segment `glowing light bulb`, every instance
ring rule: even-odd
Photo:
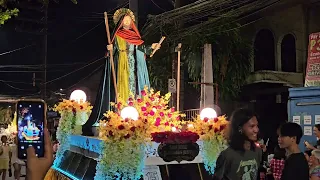
[[[206,108],[202,110],[200,114],[200,119],[203,120],[206,118],[211,119],[213,119],[217,117],[217,115],[216,111],[212,108]]]
[[[121,115],[122,119],[126,119],[126,118],[134,120],[138,120],[139,116],[139,114],[136,108],[132,107],[133,106],[129,106],[124,108],[121,110],[120,117]]]
[[[84,91],[80,90],[76,90],[72,92],[70,96],[70,100],[73,100],[79,103],[81,102],[85,102],[87,99],[86,93]]]

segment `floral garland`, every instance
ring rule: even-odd
[[[137,97],[136,99],[130,98],[127,102],[119,98],[118,99],[118,103],[113,103],[112,105],[118,112],[109,111],[105,114],[104,113],[105,119],[101,120],[99,126],[99,136],[102,140],[102,150],[97,167],[97,171],[95,179],[140,179],[144,165],[145,155],[145,150],[147,145],[151,140],[151,133],[169,130],[173,127],[177,128],[181,127],[179,119],[185,115],[183,115],[168,107],[169,100],[171,95],[169,93],[164,96],[160,96],[160,92],[155,92],[151,88],[150,92],[146,87],[141,93],[141,97]],[[121,118],[120,113],[122,109],[129,106],[134,107],[138,112],[139,116],[138,120],[126,119]]]
[[[59,142],[60,145],[58,151],[57,149],[56,158],[54,164],[55,166],[59,165],[62,159],[63,155],[64,152],[68,149],[69,149],[70,144],[69,143],[69,137],[71,134],[75,134],[77,131],[76,127],[79,125],[79,121],[81,121],[81,117],[83,113],[89,114],[91,111],[92,107],[89,102],[78,102],[73,100],[69,100],[63,99],[63,101],[54,106],[53,110],[58,112],[61,116],[57,130],[57,138]]]
[[[211,174],[213,174],[216,163],[216,161],[221,151],[223,151],[227,146],[227,142],[225,137],[227,128],[228,126],[228,121],[227,121],[225,116],[222,116],[212,119],[205,118],[204,120],[201,120],[199,116],[193,121],[195,122],[189,122],[188,129],[190,131],[195,132],[200,135],[200,139],[203,142],[201,154],[203,159],[206,170]]]
[[[167,132],[160,132],[152,133],[152,141],[159,143],[171,144],[175,144],[175,143],[179,144],[186,143],[196,143],[199,138],[199,136],[197,133],[189,131],[175,132],[169,131],[165,131]]]

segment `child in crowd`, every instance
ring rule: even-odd
[[[2,175],[2,180],[5,180],[6,178],[6,172],[9,168],[11,166],[10,163],[9,164],[12,155],[11,153],[11,149],[7,142],[7,136],[3,135],[4,136],[1,136],[1,143],[0,156],[0,172]]]
[[[14,176],[15,180],[19,180],[21,176],[21,167],[25,164],[23,160],[18,159],[17,148],[17,136],[14,141],[14,143],[11,147],[12,151],[12,157],[11,161],[13,165],[14,169]]]
[[[285,162],[285,153],[286,153],[284,149],[280,149],[279,147],[276,147],[274,151],[274,157],[271,159],[270,164],[270,170],[272,174],[274,180],[280,180],[281,178],[281,177]]]

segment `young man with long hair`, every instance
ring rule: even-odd
[[[301,127],[298,124],[294,123],[287,123],[283,125],[282,124],[280,131],[280,135],[278,139],[278,141],[280,148],[284,148],[286,151],[286,158],[284,168],[282,172],[281,180],[309,180],[309,170],[308,163],[305,157],[304,153],[301,152],[298,145],[299,145],[301,138],[303,134]]]
[[[262,150],[255,145],[257,138],[259,130],[258,125],[258,121],[256,116],[251,110],[247,109],[239,109],[234,111],[231,117],[230,131],[229,140],[229,146],[226,150],[222,151],[217,160],[215,169],[214,180],[256,180],[258,176],[258,169],[262,160]]]

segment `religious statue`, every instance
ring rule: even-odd
[[[113,20],[116,25],[113,33],[110,38],[108,23],[108,18],[106,18],[107,34],[110,39],[109,45],[107,47],[108,51],[105,62],[105,66],[103,71],[93,110],[87,122],[83,126],[83,135],[87,135],[89,136],[93,135],[91,130],[92,126],[96,126],[97,122],[103,117],[103,113],[110,109],[110,102],[116,102],[116,95],[122,99],[128,99],[131,93],[134,95],[139,95],[146,85],[150,88],[149,75],[146,62],[146,55],[150,55],[152,56],[155,51],[160,48],[160,45],[164,39],[164,36],[158,43],[154,43],[150,46],[145,45],[135,24],[135,17],[132,11],[125,8],[121,8],[114,13]],[[109,51],[113,52],[114,59],[112,61]],[[115,71],[112,73],[112,65]],[[116,83],[112,82],[115,78]]]
[[[124,99],[128,99],[131,92],[134,95],[139,94],[144,88],[146,86],[150,87],[149,76],[147,67],[146,62],[146,55],[150,55],[153,49],[159,48],[158,43],[153,43],[152,46],[146,46],[141,38],[141,36],[135,24],[135,17],[132,11],[125,8],[121,8],[114,13],[113,19],[116,26],[113,34],[111,43],[114,45],[107,45],[108,50],[113,50],[114,54],[114,61],[117,67],[116,69],[117,73],[117,88],[118,96]]]

